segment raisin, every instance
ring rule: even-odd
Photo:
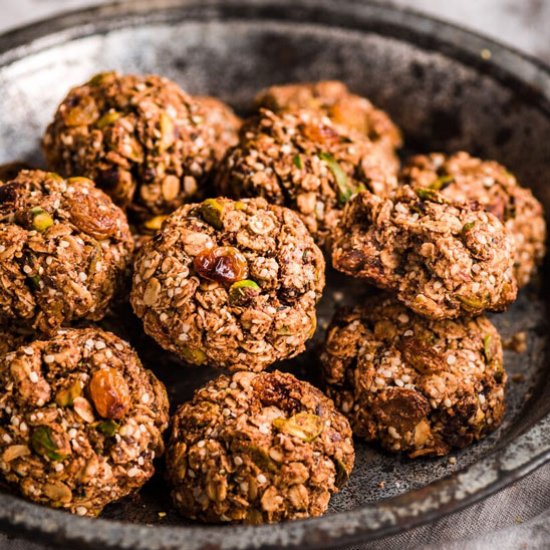
[[[196,256],[193,263],[195,271],[203,278],[221,283],[230,285],[236,282],[247,278],[248,274],[248,268],[247,261],[243,254],[237,249],[233,247],[220,247],[212,249],[206,249]]]

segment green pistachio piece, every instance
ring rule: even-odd
[[[439,191],[440,190],[453,181],[454,181],[454,176],[450,175],[446,175],[438,178],[429,186],[430,189]]]
[[[462,228],[462,233],[465,233],[469,231],[475,226],[475,222],[469,222],[465,224],[464,224]]]
[[[113,420],[107,420],[98,423],[97,428],[102,434],[108,437],[113,437],[117,432],[119,428],[119,424]]]
[[[207,358],[206,353],[202,350],[198,348],[194,348],[186,346],[180,347],[180,353],[184,360],[191,364],[196,365],[201,365],[205,362]]]
[[[488,301],[489,300],[473,296],[470,297],[466,296],[457,296],[458,300],[462,303],[463,307],[468,311],[477,311],[485,309],[488,304]]]
[[[433,200],[437,197],[437,193],[435,190],[427,188],[420,188],[415,190],[418,197],[422,200]]]
[[[34,229],[40,232],[44,232],[45,231],[54,224],[54,221],[50,214],[41,208],[40,207],[36,207],[31,210],[32,220],[32,225]]]
[[[89,80],[88,84],[95,87],[105,83],[113,79],[116,75],[116,71],[110,71],[106,72],[98,73]]]
[[[199,208],[200,215],[206,222],[218,230],[223,228],[222,216],[223,212],[223,205],[218,200],[213,198],[209,198],[202,202]]]
[[[317,438],[322,432],[324,423],[322,418],[314,414],[305,412],[301,412],[287,419],[283,418],[276,418],[273,422],[274,427],[280,432],[297,437],[305,442],[310,442]]]
[[[168,216],[166,215],[159,215],[149,219],[144,223],[144,227],[149,230],[156,231],[160,230],[161,226]]]
[[[41,277],[38,275],[32,275],[34,276],[29,276],[28,279],[33,288],[38,289],[40,288]]]
[[[346,484],[350,477],[350,473],[343,462],[334,456],[333,461],[335,465],[336,473],[336,478],[335,483],[338,488],[342,487]]]
[[[293,162],[294,166],[301,170],[303,167],[302,159],[300,155],[298,154],[296,154],[293,158]]]
[[[64,178],[59,174],[55,172],[47,172],[47,176],[48,178],[58,182],[63,182],[64,180]]]
[[[123,115],[119,112],[111,110],[100,118],[96,123],[96,128],[102,129],[112,124]]]
[[[229,300],[231,305],[243,305],[249,302],[261,292],[261,289],[258,284],[253,281],[248,279],[234,282],[229,289]]]
[[[51,429],[46,426],[38,426],[33,431],[31,437],[31,446],[36,453],[55,461],[63,461],[68,455],[60,450],[53,439]]]
[[[348,202],[350,198],[360,190],[360,188],[355,188],[349,184],[346,174],[338,163],[330,153],[319,153],[319,158],[327,163],[327,165],[333,174],[337,185],[337,194],[340,205],[343,205]]]
[[[77,397],[81,396],[83,388],[82,384],[80,380],[76,380],[72,385],[67,388],[58,391],[55,397],[55,401],[58,406],[64,407],[71,406]]]

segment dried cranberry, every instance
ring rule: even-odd
[[[205,250],[196,256],[194,260],[194,268],[198,274],[206,279],[230,285],[236,282],[247,278],[248,274],[248,268],[246,259],[240,251],[233,247],[217,247],[219,248]]]

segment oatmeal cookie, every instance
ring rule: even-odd
[[[432,321],[417,315],[392,298],[383,295],[370,298],[362,307],[345,308],[338,311],[330,326],[321,356],[328,395],[333,398],[337,406],[349,419],[355,435],[370,442],[377,442],[390,451],[408,453],[411,457],[448,454],[453,447],[462,448],[476,441],[500,425],[504,412],[504,392],[506,380],[500,335],[485,316],[455,320]]]
[[[173,487],[172,497],[176,507],[186,517],[208,522],[238,522],[256,524],[321,515],[326,511],[331,494],[337,492],[346,482],[355,464],[351,430],[347,419],[335,410],[333,403],[310,384],[298,380],[292,375],[275,371],[270,373],[236,373],[231,377],[221,376],[196,392],[193,400],[181,406],[174,416],[166,455],[168,476]]]
[[[402,180],[416,189],[435,189],[449,199],[460,202],[469,202],[474,201],[501,220],[515,240],[516,253],[514,267],[514,273],[519,286],[527,284],[542,261],[545,251],[546,227],[542,207],[530,190],[522,187],[513,175],[497,162],[485,161],[471,156],[465,152],[460,152],[450,156],[437,153],[413,157],[402,173]]]
[[[220,194],[236,197],[247,196],[263,196],[271,203],[286,206],[297,211],[317,242],[323,246],[337,224],[343,206],[354,194],[363,189],[368,189],[380,195],[385,195],[397,185],[395,173],[369,140],[356,132],[335,125],[327,118],[313,111],[305,110],[279,114],[263,109],[258,115],[246,122],[241,131],[239,144],[229,151],[218,170],[215,183]]]
[[[264,107],[276,112],[289,112],[301,109],[308,109],[318,111],[327,116],[336,124],[349,128],[366,136],[379,147],[389,163],[397,170],[400,163],[394,150],[402,146],[402,137],[399,129],[385,112],[375,107],[368,99],[351,93],[345,84],[339,81],[320,81],[311,83],[290,84],[273,86],[259,93],[256,99],[256,104],[260,107]]]
[[[214,129],[215,139],[213,144],[215,159],[219,162],[223,157],[228,149],[238,143],[238,134],[242,121],[227,104],[216,98],[208,96],[195,96],[194,99],[204,108],[205,116],[205,123]]]
[[[415,192],[410,186],[402,186],[391,199],[384,199],[368,192],[360,193],[346,205],[341,222],[336,229],[332,257],[334,267],[349,275],[362,278],[380,288],[394,292],[399,300],[418,313],[434,319],[453,318],[464,314],[475,315],[487,310],[502,311],[516,298],[517,286],[513,275],[514,245],[513,240],[499,220],[491,213],[460,203],[452,203],[435,190],[419,189]]]
[[[165,388],[150,371],[146,370],[130,346],[114,335],[94,328],[61,330],[51,339],[24,345],[0,360],[0,383],[3,389],[0,399],[0,471],[6,480],[30,500],[81,515],[97,516],[107,504],[138,490],[154,474],[153,459],[164,452],[162,434],[168,424],[168,403]]]
[[[114,72],[96,75],[87,83],[72,89],[59,107],[43,138],[44,152],[50,166],[65,175],[84,175],[90,177],[121,206],[129,206],[141,216],[147,216],[171,212],[185,201],[201,197],[203,184],[213,165],[220,139],[214,127],[206,123],[208,115],[203,105],[184,92],[173,81],[154,75],[143,76],[127,75],[122,76]]]
[[[294,356],[304,349],[306,340],[313,335],[316,323],[315,306],[324,287],[324,258],[299,217],[289,209],[268,204],[263,198],[239,200],[208,199],[202,203],[185,205],[165,220],[160,232],[144,245],[136,260],[131,300],[135,312],[143,321],[145,332],[151,336],[164,348],[177,354],[190,364],[259,371],[276,361]]]
[[[125,215],[104,193],[95,187],[92,181],[84,178],[70,178],[66,180],[56,174],[35,170],[20,172],[16,179],[0,184],[0,316],[5,322],[25,322],[44,333],[51,333],[64,323],[79,319],[99,320],[104,316],[109,303],[120,286],[126,268],[131,258],[133,243]]]

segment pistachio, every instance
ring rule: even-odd
[[[287,419],[281,417],[274,420],[273,425],[278,431],[297,437],[305,442],[310,442],[317,438],[323,431],[323,419],[315,414],[305,412],[301,412]]]
[[[466,233],[470,231],[475,226],[475,222],[468,222],[464,224],[461,231],[462,233]]]
[[[108,420],[106,421],[102,421],[97,424],[97,429],[104,435],[108,437],[113,437],[118,431],[119,427],[120,427],[118,423],[112,420]]]
[[[161,229],[163,222],[167,219],[168,215],[159,215],[149,219],[143,224],[146,229],[153,231],[157,231]]]
[[[195,365],[200,365],[204,364],[207,359],[207,355],[204,351],[200,349],[187,346],[180,347],[180,354],[186,362]]]
[[[77,397],[81,396],[83,388],[82,384],[80,380],[76,380],[68,387],[58,391],[55,397],[55,401],[58,406],[64,407],[71,406]]]
[[[105,419],[119,420],[124,417],[130,407],[130,393],[127,382],[119,371],[111,367],[100,369],[94,373],[90,381],[89,390],[90,396],[99,415]]]
[[[346,484],[350,476],[350,472],[346,466],[343,461],[336,457],[334,457],[333,460],[335,465],[336,473],[336,478],[335,482],[336,486],[340,488]]]
[[[39,426],[33,429],[31,437],[31,445],[33,450],[38,454],[46,457],[54,461],[61,461],[67,458],[68,454],[65,450],[60,448],[57,443],[50,427],[46,426]]]
[[[325,161],[328,167],[333,174],[337,187],[338,200],[341,206],[348,202],[351,197],[359,191],[365,188],[362,186],[355,187],[349,183],[345,173],[339,164],[334,158],[333,156],[328,153],[320,153],[319,156],[321,160]]]
[[[96,128],[102,129],[112,124],[118,120],[122,115],[121,113],[113,110],[110,111],[103,115],[96,123]]]
[[[116,71],[109,71],[105,72],[102,72],[95,75],[87,82],[91,86],[96,87],[106,83],[112,80],[116,77]]]
[[[436,190],[428,188],[420,188],[416,189],[416,191],[417,196],[422,200],[428,200],[435,201],[435,200],[438,196],[438,194]]]
[[[209,198],[202,202],[199,208],[199,212],[201,216],[206,222],[212,226],[217,229],[223,229],[222,214],[223,216],[223,206],[217,199]]]
[[[295,167],[301,170],[303,167],[302,159],[300,155],[298,154],[296,154],[293,158],[293,163]]]
[[[241,306],[247,304],[260,294],[261,289],[257,283],[249,279],[245,279],[234,283],[233,283],[229,289],[229,300],[231,305]]]
[[[486,299],[474,296],[460,296],[460,295],[456,297],[462,304],[465,310],[472,312],[477,312],[484,309],[489,303],[488,299]]]
[[[32,220],[32,227],[36,230],[40,232],[44,232],[55,223],[51,215],[40,207],[36,207],[31,210]]]
[[[450,175],[445,175],[438,178],[432,183],[429,186],[429,188],[438,191],[444,188],[445,186],[454,181],[454,176]]]

